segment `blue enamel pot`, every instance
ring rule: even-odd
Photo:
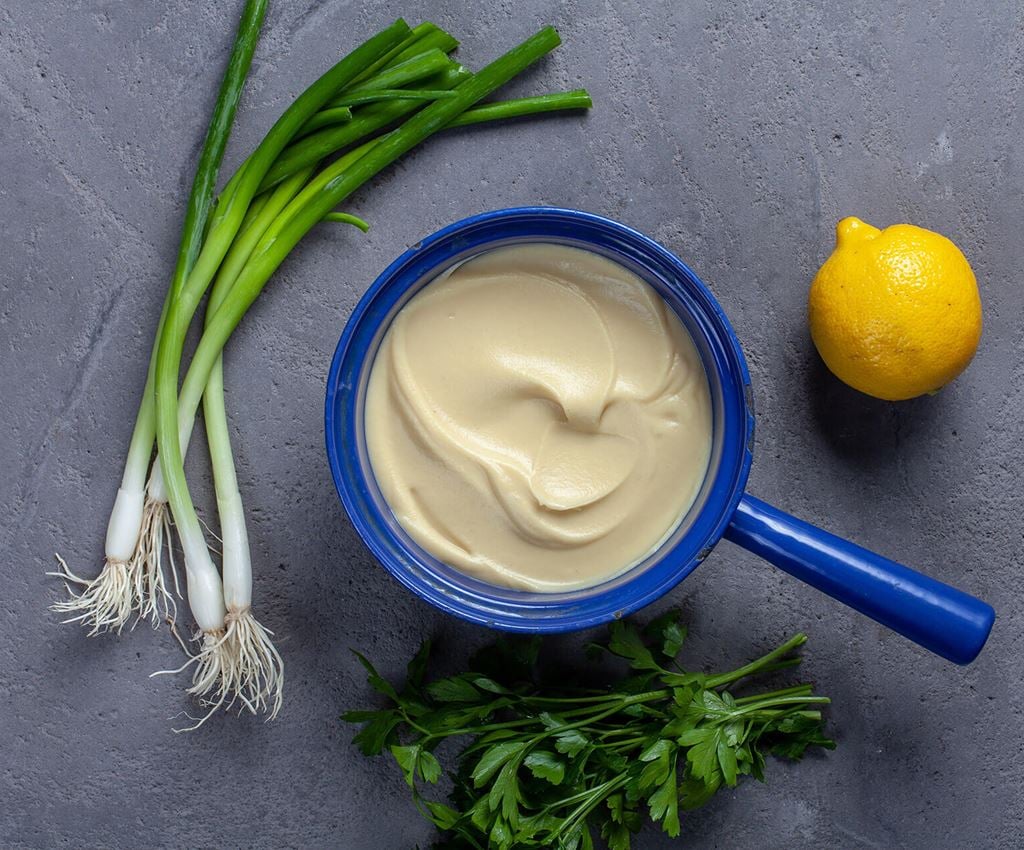
[[[379,276],[357,305],[341,336],[329,373],[326,398],[326,438],[329,461],[336,486],[353,525],[377,559],[401,584],[442,610],[479,624],[515,632],[559,632],[581,629],[624,616],[658,599],[689,575],[723,537],[947,659],[963,665],[973,660],[985,643],[996,615],[987,603],[793,517],[745,493],[752,456],[754,421],[748,370],[737,337],[717,301],[695,273],[670,251],[633,229],[599,216],[569,209],[522,207],[480,214],[448,226],[407,250]],[[525,592],[491,585],[463,574],[430,555],[409,537],[391,512],[374,479],[367,452],[364,428],[364,407],[368,377],[377,349],[393,317],[417,290],[447,268],[485,250],[520,242],[557,242],[600,253],[633,270],[654,287],[677,314],[696,342],[707,374],[713,404],[713,446],[709,468],[699,496],[674,533],[649,557],[624,573],[597,586],[555,594]]]

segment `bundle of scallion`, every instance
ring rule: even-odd
[[[179,583],[169,532],[173,526],[180,542],[190,608],[198,629],[199,648],[182,669],[194,665],[191,692],[209,709],[199,724],[219,707],[235,705],[274,717],[282,705],[283,663],[266,630],[252,615],[252,572],[243,508],[236,478],[225,407],[221,350],[243,316],[293,246],[320,221],[344,222],[366,230],[365,222],[334,209],[368,180],[420,142],[442,129],[543,112],[590,107],[592,101],[584,90],[475,105],[559,44],[558,34],[549,26],[474,74],[448,57],[459,42],[431,22],[411,28],[400,19],[349,53],[296,98],[222,190],[210,215],[217,174],[268,0],[247,0],[191,190],[178,258],[158,326],[143,396],[107,533],[105,566],[95,579],[83,579],[71,572],[61,559],[58,575],[83,587],[54,607],[90,628],[90,634],[120,630],[134,618],[174,624]],[[200,401],[210,450],[221,537],[221,571],[215,564],[190,495],[183,464]],[[203,332],[179,389],[186,334],[208,289]],[[159,458],[151,462],[155,440]]]

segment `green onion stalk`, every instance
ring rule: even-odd
[[[226,698],[235,699],[252,712],[267,711],[269,720],[276,717],[283,702],[284,670],[283,660],[271,641],[272,633],[255,618],[252,611],[252,566],[245,516],[235,468],[225,403],[222,358],[218,357],[203,390],[204,419],[212,463],[221,539],[221,563],[226,626],[224,644],[233,663],[219,681],[209,681],[221,672],[210,666],[200,668],[202,673],[189,689],[199,695],[214,690]],[[226,297],[253,247],[274,219],[311,176],[311,168],[281,183],[258,208],[246,226],[242,228],[226,256],[212,288],[206,311],[207,321]]]
[[[260,190],[261,176],[283,147],[302,126],[309,116],[315,114],[325,100],[336,92],[353,65],[380,49],[380,41],[359,49],[364,52],[353,60],[349,57],[337,64],[308,89],[281,117],[261,144],[228,183],[222,194],[218,214],[213,220],[196,273],[190,280],[189,301],[186,308],[189,320],[225,253],[252,209],[246,207]],[[155,462],[147,490],[146,513],[166,519],[168,515],[167,496],[160,465]],[[403,22],[398,22],[382,34],[388,44],[409,29]],[[151,550],[159,555],[161,548],[157,543]],[[197,403],[202,390],[201,386],[196,394]]]
[[[191,691],[211,707],[199,726],[219,707],[241,697],[238,687],[238,660],[234,654],[234,643],[229,639],[222,580],[210,554],[200,522],[193,506],[184,472],[178,425],[178,382],[185,338],[194,313],[229,249],[267,169],[296,132],[341,87],[351,82],[358,73],[412,32],[401,19],[352,51],[294,101],[225,188],[206,240],[190,276],[173,295],[160,335],[155,377],[156,436],[163,484],[181,546],[189,605],[199,630],[201,649],[186,665],[196,664]],[[205,371],[203,385],[213,366],[213,360]]]
[[[223,360],[219,355],[205,385],[202,400],[205,427],[211,456],[221,536],[222,576],[227,625],[226,640],[236,661],[228,688],[251,712],[266,711],[270,720],[276,717],[283,703],[284,662],[272,642],[272,633],[255,618],[252,611],[252,568],[244,511],[235,468],[224,395]],[[206,312],[207,321],[215,314],[237,277],[256,242],[311,176],[312,168],[293,176],[279,185],[240,234],[229,252],[213,285]],[[325,220],[354,225],[365,232],[369,226],[357,217],[344,213],[329,213]]]
[[[144,390],[118,492],[107,527],[104,566],[96,579],[84,579],[71,572],[58,554],[61,569],[55,574],[84,588],[77,594],[68,583],[69,599],[53,605],[58,612],[71,614],[68,622],[80,622],[89,627],[91,636],[106,631],[120,632],[135,612],[159,622],[157,600],[163,600],[165,616],[169,616],[173,603],[160,569],[155,569],[155,562],[139,547],[144,521],[155,521],[145,510],[145,485],[155,432],[154,385],[160,333],[171,305],[194,266],[208,220],[217,175],[242,90],[256,47],[268,0],[247,0],[240,22],[201,153],[190,195],[174,274],[160,318]],[[163,529],[167,517],[157,523]]]
[[[190,583],[190,602],[203,636],[203,650],[185,665],[196,663],[191,692],[212,705],[207,717],[220,705],[238,703],[252,711],[267,710],[272,719],[282,706],[283,661],[271,641],[271,633],[256,620],[251,611],[252,580],[251,563],[243,510],[236,479],[223,404],[222,366],[214,369],[204,402],[221,526],[222,552],[223,630],[210,625],[220,618],[212,571],[203,565],[198,572],[201,584]],[[208,238],[208,246],[217,241],[231,245],[219,268],[207,311],[217,308],[259,236],[313,173],[308,168],[253,201],[239,226],[224,227],[216,220]],[[187,447],[206,377],[202,383],[186,378],[180,405],[179,437],[182,453]],[[266,167],[258,158],[259,148],[225,189],[222,199],[236,200],[237,193],[257,186]],[[203,247],[213,258],[209,264],[199,265],[188,285],[193,299],[186,308],[190,316],[209,281],[207,272],[224,253],[221,247]],[[163,482],[162,462],[156,461],[149,482],[147,508],[166,517],[168,495]],[[193,530],[181,537],[187,560],[190,552],[203,563],[201,536]],[[333,213],[325,218],[366,226],[362,221],[346,214]],[[439,67],[434,55],[424,55],[421,65],[431,72]],[[287,124],[289,130],[302,124],[301,114]],[[206,606],[204,613],[196,614],[195,605]],[[455,65],[443,54],[445,65]]]

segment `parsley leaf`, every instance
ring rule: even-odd
[[[524,763],[534,776],[547,781],[554,785],[560,784],[565,776],[565,763],[554,754],[543,750],[536,750],[527,756]]]
[[[429,684],[426,689],[428,696],[439,702],[474,702],[480,699],[481,694],[471,682],[461,677],[454,677],[435,681]]]
[[[479,788],[485,785],[497,771],[503,767],[509,759],[519,755],[523,751],[525,746],[521,741],[498,743],[489,748],[479,760],[471,775],[475,787]]]

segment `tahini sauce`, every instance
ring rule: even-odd
[[[597,584],[642,560],[674,530],[696,497],[707,471],[711,445],[711,408],[707,380],[693,342],[675,314],[648,284],[619,264],[594,253],[562,245],[531,243],[490,250],[427,283],[398,313],[383,340],[369,376],[365,415],[367,445],[374,476],[399,522],[424,549],[454,567],[490,583],[547,593]]]

